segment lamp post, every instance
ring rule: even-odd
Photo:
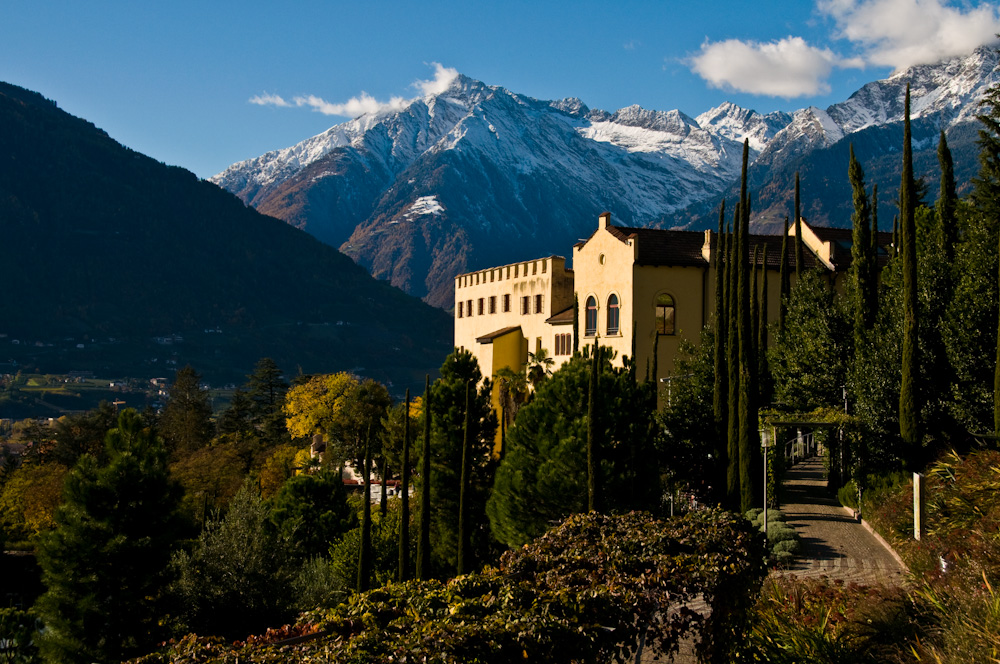
[[[767,470],[768,454],[768,450],[773,446],[775,437],[773,429],[761,428],[759,432],[764,463],[763,486],[764,503],[763,506],[763,519],[765,542],[767,539],[767,529],[768,525],[767,516],[767,491],[768,475]]]

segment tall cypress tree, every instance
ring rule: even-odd
[[[599,338],[595,335],[592,348],[593,352],[588,394],[587,449],[588,484],[588,511],[592,512],[601,510],[600,482],[599,473],[600,455],[597,420],[597,399],[599,364]]]
[[[759,309],[758,318],[759,322],[757,348],[758,370],[758,381],[761,405],[770,403],[770,376],[767,358],[768,338],[768,274],[767,270],[768,260],[768,245],[764,243],[762,254],[762,266],[761,291],[759,301]]]
[[[431,451],[430,447],[432,411],[431,406],[431,395],[429,375],[425,375],[425,390],[423,402],[424,426],[424,433],[421,452],[421,470],[420,475],[421,487],[420,524],[417,553],[417,574],[419,579],[426,580],[430,578],[431,549],[430,545],[431,511]]]
[[[370,481],[372,461],[371,456],[371,425],[369,424],[367,434],[365,438],[364,457],[364,487],[363,514],[361,528],[361,543],[359,553],[358,571],[356,589],[358,593],[367,591],[370,585],[372,548],[371,541],[371,485]]]
[[[466,384],[464,428],[460,482],[458,537],[456,573],[462,576],[466,571],[467,535],[467,517],[468,507],[466,495],[468,490],[469,460],[469,430],[471,382]]]
[[[784,219],[784,225],[780,255],[779,278],[779,298],[778,321],[778,332],[779,336],[784,333],[785,320],[787,309],[787,303],[790,292],[790,278],[787,255],[788,250],[787,245],[789,226],[789,220],[787,214]]]
[[[994,408],[994,434],[1000,437],[1000,317],[998,317],[998,323],[996,353],[995,363],[994,382],[993,404]],[[998,283],[1000,283],[1000,262],[998,262]],[[998,246],[998,255],[1000,255],[1000,246]]]
[[[758,262],[760,259],[760,245],[754,245],[750,265],[750,299],[751,339],[755,357],[759,338],[760,316],[759,318],[758,267]]]
[[[720,205],[719,231],[716,240],[715,252],[716,314],[715,319],[713,359],[714,368],[713,417],[716,443],[715,458],[718,465],[718,477],[714,484],[718,489],[725,485],[726,432],[728,388],[725,343],[728,332],[728,323],[726,303],[727,257],[724,250],[726,239],[724,223],[725,200]]]
[[[903,319],[902,360],[899,405],[900,436],[908,447],[907,456],[910,462],[916,461],[917,447],[921,441],[919,415],[919,398],[917,381],[919,377],[917,298],[917,268],[915,218],[915,185],[913,174],[910,117],[910,89],[908,83],[904,103],[904,119],[903,158],[900,191],[900,225],[903,290],[902,296]]]
[[[871,264],[875,258],[871,253],[872,244],[870,236],[870,208],[865,185],[863,169],[855,156],[852,143],[849,152],[849,165],[848,174],[853,193],[852,236],[852,260],[849,277],[853,292],[853,301],[851,305],[854,312],[854,339],[855,347],[860,347],[868,330],[874,325],[874,313],[872,309],[873,293],[876,286],[869,281],[872,273]]]
[[[941,187],[939,197],[936,205],[939,239],[941,244],[943,259],[949,267],[953,265],[955,246],[957,239],[957,221],[956,217],[958,202],[952,156],[943,129],[940,133],[938,152],[939,165],[941,172]],[[950,301],[950,292],[941,299]]]
[[[747,189],[748,140],[745,140],[743,158],[741,220],[738,256],[739,264],[739,289],[737,297],[737,305],[739,321],[739,397],[738,401],[739,415],[739,475],[741,512],[745,512],[754,506],[754,485],[753,476],[754,458],[759,452],[754,444],[757,438],[756,386],[756,362],[754,354],[750,304],[749,240],[750,199]]]
[[[873,320],[877,320],[878,312],[878,294],[879,272],[878,260],[880,247],[879,241],[878,212],[878,187],[876,182],[872,187],[871,202],[871,231],[870,235],[871,245],[870,254],[872,258],[870,266],[871,272],[869,276],[869,281],[871,286],[870,291],[872,296],[872,300],[870,304]]]
[[[730,237],[730,248],[727,254],[730,260],[728,272],[728,325],[726,349],[727,353],[728,392],[727,407],[727,456],[726,493],[729,504],[735,509],[740,503],[739,446],[739,392],[740,382],[739,373],[738,308],[737,303],[740,265],[739,240],[741,225],[741,206],[739,202],[734,209],[733,231]]]
[[[408,387],[405,394],[403,441],[400,493],[401,500],[399,534],[399,558],[397,579],[401,582],[409,579],[410,552],[409,547],[409,478],[410,472],[409,451],[410,433],[409,429],[410,421],[410,392]]]
[[[801,235],[800,185],[800,180],[799,173],[796,171],[794,185],[794,217],[793,221],[795,230],[795,273],[797,282],[802,278],[803,260],[803,241]]]

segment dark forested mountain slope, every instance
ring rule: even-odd
[[[180,168],[168,166],[126,148],[89,123],[66,113],[36,93],[0,82],[0,283],[3,289],[0,328],[0,362],[18,357],[51,371],[74,368],[126,372],[125,361],[191,362],[208,376],[226,377],[247,374],[257,356],[273,356],[288,373],[353,369],[384,380],[409,382],[438,366],[451,345],[450,319],[445,315],[379,280],[336,250],[285,223],[251,210],[234,196]]]

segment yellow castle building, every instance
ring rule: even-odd
[[[615,350],[615,363],[620,366],[624,356],[635,357],[639,376],[643,376],[643,366],[656,367],[655,380],[669,379],[683,339],[697,343],[702,329],[714,314],[715,284],[713,252],[717,252],[718,233],[621,227],[611,224],[611,213],[601,213],[595,233],[572,247],[572,270],[562,256],[551,256],[458,275],[455,279],[455,346],[472,352],[484,376],[495,378],[500,369],[525,370],[531,353],[544,349],[557,368],[572,356],[574,345],[580,348],[596,341]],[[802,220],[803,269],[822,268],[842,293],[851,257],[852,230],[811,227]],[[758,269],[763,261],[763,247],[767,247],[768,322],[778,318],[781,261],[785,261],[794,284],[795,226],[790,227],[786,255],[781,257],[782,235],[751,235],[748,242],[752,258],[755,246],[761,250],[755,263]],[[881,263],[892,236],[882,233],[879,237]],[[495,407],[499,396],[494,390]]]

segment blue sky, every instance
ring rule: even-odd
[[[966,53],[1000,32],[999,3],[956,0],[674,1],[637,0],[557,2],[513,0],[501,3],[449,0],[267,3],[255,1],[69,2],[6,0],[0,25],[0,80],[41,92],[71,113],[86,118],[129,147],[207,178],[237,161],[293,144],[349,118],[338,113],[418,95],[452,71],[541,99],[580,97],[588,106],[612,111],[631,104],[659,110],[679,109],[692,117],[727,100],[763,112],[827,105],[844,99],[864,83],[887,75],[895,68]]]

